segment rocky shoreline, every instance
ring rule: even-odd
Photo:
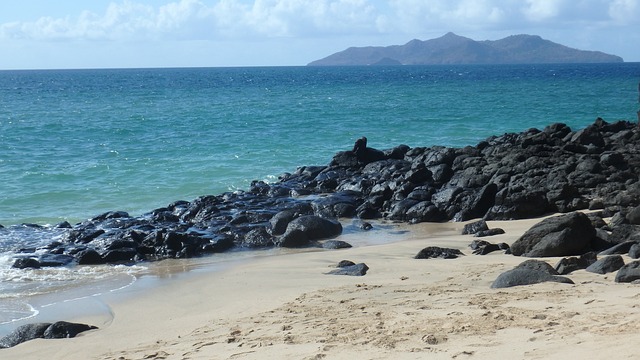
[[[364,232],[369,226],[365,220],[382,219],[413,223],[425,222],[466,221],[471,219],[500,220],[533,218],[553,213],[568,213],[579,210],[599,210],[590,220],[599,228],[597,248],[590,247],[552,256],[576,255],[633,240],[638,230],[628,215],[640,204],[640,131],[635,123],[624,121],[609,123],[599,118],[592,125],[577,131],[557,122],[541,130],[536,129],[490,137],[477,145],[462,148],[398,146],[385,151],[367,147],[366,138],[359,139],[352,150],[337,153],[327,166],[306,166],[282,175],[276,183],[253,182],[248,190],[200,197],[192,201],[178,201],[135,218],[122,211],[107,212],[76,225],[64,223],[57,226],[68,229],[62,240],[53,242],[36,254],[35,249],[23,249],[13,266],[21,268],[52,266],[127,263],[175,258],[185,258],[223,252],[233,248],[298,247],[322,245],[324,239],[334,238],[341,234],[342,227],[337,219],[359,218]],[[612,224],[601,222],[602,217],[614,217]],[[328,247],[340,247],[349,245],[334,241]]]

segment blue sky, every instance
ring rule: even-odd
[[[0,7],[0,69],[219,66],[271,66],[302,65],[351,46],[403,44],[415,38],[423,40],[439,37],[450,31],[477,40],[493,40],[516,34],[533,34],[572,47],[587,50],[597,50],[621,56],[627,61],[640,61],[640,0],[314,0],[63,0],[20,0],[1,2]]]

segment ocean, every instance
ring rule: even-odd
[[[16,251],[23,248],[38,248],[61,236],[62,231],[52,226],[63,221],[75,223],[107,211],[121,210],[137,216],[179,200],[192,200],[198,196],[247,189],[252,180],[277,181],[278,175],[293,171],[301,165],[326,165],[337,151],[350,149],[356,139],[366,135],[370,147],[383,149],[405,144],[411,147],[441,145],[459,147],[473,145],[490,136],[563,122],[578,130],[602,116],[606,121],[637,120],[640,63],[610,64],[465,65],[373,67],[281,67],[0,71],[0,224],[5,225],[0,231],[0,328],[39,313],[32,300],[34,296],[49,296],[81,287],[111,291],[126,287],[147,271],[145,266],[114,266],[27,270],[10,269]]]

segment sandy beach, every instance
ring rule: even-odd
[[[200,271],[161,280],[161,284],[150,288],[135,286],[125,295],[102,299],[114,317],[99,329],[81,334],[74,339],[54,340],[34,340],[0,352],[3,359],[267,359],[494,359],[637,358],[635,344],[640,328],[640,286],[614,283],[614,274],[600,275],[580,270],[568,275],[576,284],[547,283],[503,289],[491,289],[490,285],[500,273],[512,268],[526,259],[495,252],[485,256],[472,255],[468,245],[475,238],[460,234],[464,223],[408,225],[409,238],[401,242],[328,251],[309,251],[284,255],[261,257],[242,262],[220,271]],[[540,219],[489,223],[490,227],[502,227],[507,234],[491,237],[489,241],[511,243]],[[418,260],[412,257],[424,247],[432,245],[461,249],[467,256],[450,260],[440,259]],[[345,259],[368,264],[370,271],[363,277],[326,275],[338,262]],[[554,266],[559,258],[543,259]],[[91,322],[97,319],[59,319]]]

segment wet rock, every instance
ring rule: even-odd
[[[270,235],[264,227],[259,227],[251,230],[245,235],[241,246],[252,248],[261,248],[273,246],[274,242],[272,235]]]
[[[353,246],[352,245],[344,241],[338,240],[328,240],[321,243],[322,248],[327,249],[341,249],[350,248]]]
[[[471,234],[472,235],[482,231],[490,230],[485,220],[479,220],[474,222],[470,223],[464,225],[463,229],[462,234],[463,235]]]
[[[340,235],[342,231],[342,227],[340,223],[336,221],[327,219],[313,215],[306,215],[295,219],[289,223],[285,232],[278,241],[278,245],[284,247],[296,247],[307,246],[311,241],[331,238]]]
[[[111,250],[107,251],[102,257],[105,263],[113,264],[128,263],[133,262],[138,254],[136,250],[131,248],[118,248],[120,249]]]
[[[9,348],[30,340],[41,338],[49,339],[68,338],[72,338],[82,332],[93,329],[97,329],[97,327],[89,325],[59,321],[61,322],[52,323],[38,323],[22,325],[12,332],[4,337],[0,339],[0,348]]]
[[[73,256],[61,254],[54,254],[50,253],[48,254],[44,254],[39,257],[38,261],[41,267],[54,267],[65,266],[71,264],[75,259]]]
[[[382,151],[369,147],[365,138],[359,139],[352,150],[337,153],[327,166],[304,166],[291,173],[282,174],[277,182],[253,181],[248,191],[237,191],[199,197],[191,201],[177,201],[138,217],[119,211],[106,212],[76,225],[64,224],[60,245],[38,251],[54,255],[73,255],[79,263],[99,263],[101,259],[83,250],[91,250],[100,254],[127,248],[124,258],[134,261],[189,257],[224,251],[234,246],[308,246],[321,239],[300,227],[288,228],[290,224],[305,216],[398,220],[411,223],[467,220],[471,219],[496,220],[530,218],[558,212],[569,213],[588,208],[597,208],[613,218],[609,224],[590,215],[591,226],[577,215],[535,226],[526,237],[515,242],[511,250],[517,256],[576,256],[591,251],[601,251],[625,242],[640,242],[640,180],[640,155],[634,150],[640,139],[637,123],[623,122],[610,123],[598,118],[593,124],[575,132],[565,124],[551,124],[542,130],[534,129],[490,137],[474,146],[451,148],[439,146],[410,148],[405,145]],[[619,246],[615,251],[629,251],[634,243]],[[498,243],[484,248],[479,252],[501,249]],[[42,226],[29,226],[30,231],[50,231]],[[472,231],[479,235],[497,234],[498,230],[488,229],[495,232]],[[262,230],[251,232],[264,227],[272,239],[272,244]],[[93,256],[92,260],[81,260],[85,253]],[[327,238],[341,234],[334,230]]]
[[[34,258],[28,257],[24,258],[19,258],[15,260],[12,266],[14,268],[21,269],[25,269],[29,268],[36,269],[40,268],[41,266],[38,260]]]
[[[79,252],[75,255],[78,261],[78,265],[97,265],[106,263],[105,259],[94,249],[86,249]]]
[[[48,323],[36,323],[34,324],[30,324],[22,325],[12,332],[1,339],[0,340],[0,348],[7,348],[12,347],[24,342],[35,339],[39,338],[43,338],[44,333],[47,328],[52,324]]]
[[[90,330],[97,329],[97,327],[85,324],[65,322],[66,321],[59,321],[52,324],[45,330],[43,334],[43,338],[48,339],[73,338],[78,334]]]

